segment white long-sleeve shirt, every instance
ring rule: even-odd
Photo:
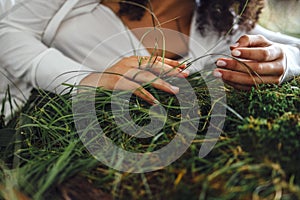
[[[82,0],[78,2],[61,23],[51,44],[44,44],[42,41],[43,34],[50,20],[60,8],[66,0],[24,0],[15,6],[18,6],[0,21],[0,101],[5,97],[5,92],[9,86],[10,92],[17,104],[22,105],[29,96],[32,88],[40,88],[54,92],[59,93],[64,89],[62,83],[76,84],[85,76],[92,71],[102,71],[124,56],[137,55],[150,55],[146,48],[140,42],[136,37],[109,8],[103,5],[97,0]],[[196,29],[195,15],[193,18],[189,39],[189,54],[186,58],[196,58],[208,53],[221,53],[230,55],[230,53],[228,45],[236,41],[244,33],[237,31],[229,40],[220,38],[215,33],[209,34],[205,37],[201,36]],[[287,64],[283,80],[286,80],[295,75],[300,74],[300,42],[296,39],[267,31],[258,26],[247,34],[260,34],[265,35],[275,42],[288,43],[292,45],[283,45],[287,60]],[[201,70],[203,66],[209,62],[216,61],[206,57],[193,66],[192,71],[196,71]],[[8,104],[5,107],[5,114],[9,115],[11,110]]]

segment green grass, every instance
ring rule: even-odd
[[[249,92],[238,91],[231,88],[209,88],[213,91],[226,91],[226,103],[227,115],[222,133],[212,151],[204,159],[198,156],[202,144],[205,136],[214,106],[210,101],[210,95],[205,83],[199,75],[194,75],[188,78],[197,96],[199,109],[190,115],[200,119],[197,135],[185,153],[177,160],[170,165],[159,170],[145,173],[135,173],[121,172],[105,166],[91,155],[81,141],[75,127],[72,109],[72,99],[70,93],[63,95],[56,95],[42,91],[35,91],[29,102],[15,118],[11,123],[4,125],[4,121],[0,115],[0,134],[10,134],[13,142],[9,145],[0,140],[0,199],[61,199],[70,195],[74,199],[192,199],[226,200],[233,199],[300,199],[300,135],[300,77],[280,86],[272,85],[261,86]],[[95,103],[97,118],[96,124],[100,125],[105,135],[111,139],[117,146],[132,152],[151,152],[169,144],[177,133],[181,117],[181,109],[186,109],[183,105],[179,106],[178,101],[175,97],[146,86],[161,103],[167,114],[167,118],[164,126],[156,136],[145,139],[136,138],[124,133],[114,120],[114,115],[111,110],[111,92],[101,89],[97,89]],[[142,100],[132,97],[130,101],[130,114],[134,122],[142,127],[151,122],[149,112],[150,106]],[[183,99],[185,105],[195,106],[194,102],[190,102],[189,96]],[[93,130],[94,122],[87,125],[84,130]],[[131,123],[124,118],[124,128]],[[12,104],[8,90],[6,98]],[[86,93],[80,94],[86,98]],[[186,89],[181,85],[181,90]],[[103,195],[102,191],[109,196]]]
[[[62,191],[69,191],[86,181],[90,184],[88,188],[81,187],[82,191],[73,191],[79,197],[81,193],[91,194],[95,190],[102,190],[117,199],[300,199],[300,175],[299,171],[300,161],[300,88],[300,79],[297,78],[280,86],[270,85],[262,86],[249,92],[244,92],[226,88],[227,108],[227,114],[224,129],[212,151],[204,158],[200,158],[198,154],[205,135],[212,107],[206,85],[200,76],[193,75],[189,80],[197,95],[200,109],[197,111],[200,122],[197,135],[188,149],[180,158],[165,168],[151,172],[138,174],[122,172],[109,168],[92,157],[80,140],[75,128],[72,112],[72,100],[70,94],[60,95],[55,95],[40,91],[36,92],[30,104],[26,106],[20,115],[15,129],[19,139],[14,146],[9,146],[1,155],[3,161],[0,173],[0,189],[3,197],[20,192],[34,199],[62,199]],[[152,151],[167,145],[174,137],[180,121],[180,107],[175,97],[156,90],[147,86],[150,91],[159,99],[166,111],[167,117],[166,123],[158,136],[145,139],[133,137],[123,133],[115,122],[110,108],[111,92],[98,89],[95,104],[98,121],[105,134],[117,144],[128,151],[139,152]],[[149,124],[149,105],[139,99],[132,97],[130,101],[130,113],[134,121],[141,126]],[[190,103],[188,96],[185,103]],[[11,188],[10,192],[3,188]]]

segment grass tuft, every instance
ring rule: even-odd
[[[80,140],[75,128],[72,110],[72,94],[56,95],[42,91],[38,91],[20,115],[16,129],[22,141],[18,148],[10,151],[18,162],[14,169],[4,168],[5,165],[11,166],[7,160],[0,173],[0,190],[3,197],[7,194],[5,188],[13,188],[13,193],[25,195],[33,199],[61,199],[84,192],[97,196],[106,194],[105,199],[236,199],[300,199],[299,151],[300,115],[300,79],[297,78],[280,86],[270,85],[261,86],[257,89],[249,92],[239,91],[226,87],[227,115],[223,131],[212,151],[204,158],[200,158],[198,154],[206,133],[212,107],[208,90],[201,76],[193,75],[188,79],[197,96],[199,108],[197,115],[200,119],[197,136],[184,154],[177,160],[165,168],[151,172],[139,174],[119,172],[104,165],[91,156]],[[146,86],[161,103],[166,112],[167,118],[163,127],[155,136],[148,138],[137,138],[127,134],[116,124],[114,114],[111,110],[111,104],[112,92],[97,88],[95,105],[97,117],[97,121],[103,129],[104,133],[119,146],[129,151],[136,152],[148,152],[154,151],[168,144],[176,135],[181,118],[180,109],[186,109],[180,105],[176,97]],[[149,104],[132,96],[129,103],[130,116],[137,125],[144,126],[150,122]],[[71,188],[81,187],[83,191],[77,191]],[[7,155],[2,154],[2,160],[6,160]],[[131,124],[124,119],[124,126]],[[87,188],[79,185],[86,182]],[[185,103],[192,104],[187,97]]]

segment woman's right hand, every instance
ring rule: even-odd
[[[141,86],[141,84],[150,83],[154,87],[163,91],[173,94],[179,93],[179,88],[171,85],[159,77],[167,75],[168,76],[173,76],[180,77],[184,78],[188,76],[189,72],[185,69],[186,65],[174,60],[169,59],[160,57],[152,57],[152,58],[145,56],[141,57],[137,56],[130,56],[122,59],[112,66],[108,68],[103,72],[99,73],[92,73],[85,77],[80,83],[80,85],[90,86],[97,87],[102,87],[106,89],[113,90],[131,90],[135,95],[152,104],[159,104],[158,100],[149,92]]]

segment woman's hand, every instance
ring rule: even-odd
[[[214,70],[214,76],[221,78],[225,81],[224,82],[238,89],[249,90],[253,86],[264,83],[271,83],[278,84],[280,81],[285,69],[285,58],[284,53],[281,47],[277,44],[271,42],[264,37],[260,35],[245,35],[240,37],[236,44],[230,46],[232,56],[238,58],[241,62],[231,58],[221,58],[217,60],[216,64],[218,68]]]
[[[165,81],[158,77],[167,76],[187,77],[189,73],[186,69],[185,71],[186,65],[180,63],[180,62],[160,57],[154,57],[152,58],[148,57],[130,56],[122,59],[111,67],[106,69],[103,73],[92,73],[83,79],[80,83],[80,85],[90,86],[97,87],[102,87],[106,89],[113,90],[131,90],[137,96],[143,99],[151,104],[158,104],[159,102],[146,90],[140,84],[150,83],[154,87],[163,91],[173,94],[179,93],[179,88],[171,85]]]

